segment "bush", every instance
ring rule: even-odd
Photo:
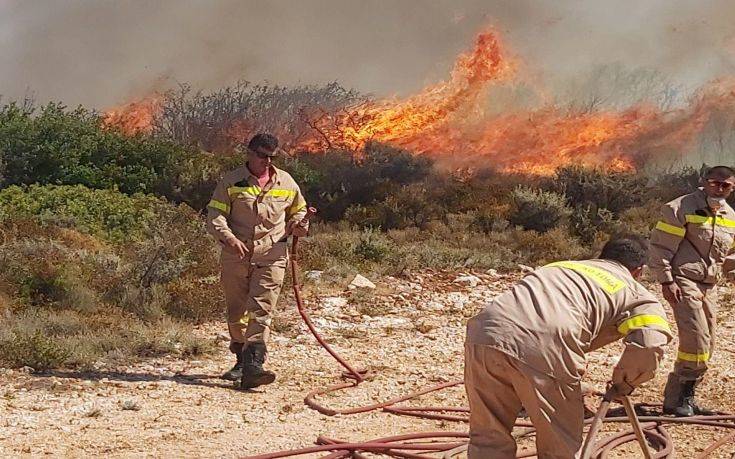
[[[523,186],[519,186],[511,193],[512,207],[509,219],[512,224],[522,226],[523,228],[542,232],[550,230],[566,222],[572,211],[566,205],[564,196],[553,192],[531,189]]]
[[[217,161],[191,148],[186,148],[166,140],[144,136],[128,136],[113,129],[104,129],[100,114],[80,107],[71,111],[57,102],[41,107],[11,103],[0,108],[0,162],[2,169],[0,176],[0,189],[12,185],[46,184],[81,185],[96,189],[117,189],[126,194],[151,193],[181,202],[188,202],[193,208],[203,208],[208,198],[202,195],[202,188],[213,189],[213,179],[218,173]]]
[[[641,204],[647,191],[647,178],[642,175],[626,172],[612,172],[578,166],[571,166],[558,169],[550,189],[565,196],[567,204],[574,207],[592,208],[594,213],[599,209],[607,209],[616,216],[624,210]]]

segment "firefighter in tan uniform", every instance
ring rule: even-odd
[[[247,146],[247,161],[245,165],[226,174],[218,184],[208,205],[207,229],[222,244],[221,261],[221,278],[227,306],[227,318],[230,337],[230,349],[236,356],[236,365],[221,377],[230,380],[241,380],[241,388],[251,388],[271,383],[275,380],[275,373],[264,369],[271,318],[270,311],[275,306],[283,283],[288,257],[288,234],[301,237],[307,235],[306,203],[297,184],[288,173],[273,166],[271,162],[278,150],[278,140],[270,134],[256,134]]]
[[[663,307],[652,294],[636,281],[646,260],[647,244],[645,239],[635,236],[622,236],[607,242],[599,259],[556,262],[540,268],[528,275],[510,290],[487,304],[481,312],[468,322],[465,349],[465,384],[470,404],[470,440],[468,454],[469,459],[515,458],[517,446],[511,434],[514,423],[523,406],[536,429],[536,444],[539,458],[578,458],[582,445],[584,406],[580,380],[585,368],[585,354],[619,339],[624,339],[625,349],[612,374],[613,387],[618,395],[627,395],[637,386],[652,378],[663,356],[663,348],[672,338]]]
[[[724,273],[726,277],[733,278],[735,258],[732,254],[735,237],[735,212],[725,201],[735,186],[735,172],[730,167],[718,166],[711,169],[705,174],[701,188],[693,193],[680,197],[664,205],[661,218],[655,226],[651,234],[651,248],[649,265],[662,286],[662,293],[672,307],[677,324],[679,340],[679,347],[673,372],[669,376],[664,392],[664,413],[680,416],[691,416],[697,414],[709,414],[709,410],[699,407],[695,401],[695,390],[706,370],[714,349],[717,304],[715,285]]]

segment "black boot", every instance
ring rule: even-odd
[[[678,417],[689,417],[697,415],[710,415],[715,413],[705,408],[699,407],[695,398],[695,390],[699,380],[680,380],[675,374],[670,374],[665,389],[665,397],[663,407],[664,414],[674,415]]]
[[[243,367],[243,350],[244,344],[242,343],[231,342],[230,347],[230,351],[236,355],[236,362],[235,366],[221,376],[221,379],[232,381],[236,381],[242,379]]]
[[[704,407],[700,407],[696,401],[696,388],[701,380],[701,377],[700,380],[691,381],[690,384],[691,387],[687,387],[685,394],[685,401],[692,409],[694,415],[712,415],[717,414],[712,410]]]
[[[263,365],[265,362],[267,351],[265,343],[259,342],[249,344],[243,353],[243,361],[244,365],[240,388],[249,389],[275,382],[276,376],[273,372],[263,369]]]

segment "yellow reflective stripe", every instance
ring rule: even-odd
[[[707,362],[710,358],[710,352],[698,353],[687,353],[679,351],[677,354],[677,360],[681,361],[698,362]]]
[[[545,266],[550,267],[561,267],[571,269],[588,277],[598,284],[602,289],[608,293],[613,294],[626,287],[626,283],[609,272],[602,269],[586,265],[582,263],[570,261],[559,261]]]
[[[726,227],[735,228],[735,221],[719,216],[715,218],[707,216],[693,215],[687,215],[685,216],[687,223],[700,224],[700,225],[707,224],[712,225],[713,221],[717,226],[721,226]]]
[[[631,317],[624,321],[618,326],[619,334],[626,335],[631,331],[637,329],[646,328],[650,326],[657,326],[662,328],[669,332],[671,332],[668,322],[661,316],[649,314],[644,314]]]
[[[307,203],[305,201],[301,200],[301,202],[294,202],[291,206],[287,211],[287,214],[290,216],[294,215],[300,211],[307,207]]]
[[[731,228],[735,228],[735,221],[718,216],[717,219],[717,225]]]
[[[209,203],[208,206],[209,207],[219,210],[227,214],[229,214],[230,210],[230,206],[227,204],[217,200],[212,199]]]
[[[227,191],[230,196],[233,196],[234,194],[243,193],[248,194],[253,196],[257,196],[261,193],[261,188],[257,186],[253,185],[254,186],[242,187],[228,187]]]
[[[685,228],[679,227],[666,223],[662,221],[658,221],[655,227],[657,230],[680,237],[684,237],[686,232]]]
[[[266,196],[283,197],[295,197],[296,193],[297,192],[293,190],[279,189],[272,189],[268,191],[267,190]]]

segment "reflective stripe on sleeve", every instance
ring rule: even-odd
[[[681,361],[696,362],[707,362],[710,358],[710,352],[698,353],[688,353],[679,351],[677,354],[677,360]]]
[[[561,267],[571,269],[591,279],[605,291],[608,293],[613,294],[626,287],[626,283],[606,270],[591,266],[586,265],[582,263],[571,261],[560,261],[544,266],[547,267]]]
[[[305,208],[306,208],[307,205],[305,201],[301,200],[301,202],[295,201],[287,211],[287,214],[289,217],[294,215]]]
[[[225,213],[225,214],[229,214],[230,210],[230,206],[227,204],[217,200],[212,199],[209,203],[208,206],[209,207],[219,210]]]
[[[633,330],[645,328],[652,326],[656,326],[662,328],[670,333],[671,331],[668,322],[662,317],[658,315],[648,314],[644,314],[631,317],[624,321],[618,326],[619,334],[626,335]]]
[[[658,221],[656,225],[655,224],[655,229],[659,230],[666,233],[674,235],[680,237],[684,237],[686,233],[685,228],[679,227],[666,223],[662,221]]]

